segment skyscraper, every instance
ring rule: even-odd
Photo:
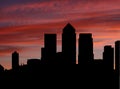
[[[64,64],[76,64],[76,36],[75,29],[72,25],[68,23],[64,28],[63,30],[62,37],[62,57],[63,55],[62,62]]]
[[[12,53],[12,68],[13,70],[17,70],[19,66],[19,53],[17,53],[16,51]]]
[[[113,69],[114,59],[114,47],[113,49],[111,45],[108,45],[104,47],[103,58],[104,63],[106,68],[109,68],[109,70]]]
[[[83,33],[79,35],[79,46],[78,59],[78,63],[81,64],[85,64],[92,63],[94,58],[93,49],[93,41],[92,34],[90,33]]]
[[[114,62],[114,48],[110,45],[106,45],[108,46],[104,46],[103,58],[103,62],[104,66],[103,64],[104,68],[102,72],[104,73],[105,78],[104,82],[110,82],[106,84],[108,85],[107,86],[111,85],[111,88],[113,88],[114,84],[117,85],[115,83],[117,82],[113,80],[115,79],[114,76],[113,66]],[[102,73],[101,72],[101,74],[102,74]],[[110,78],[110,76],[111,76],[111,77]]]
[[[119,72],[120,68],[119,70],[120,60],[120,40],[118,41],[116,41],[115,44],[115,83],[116,89],[120,88],[119,87]]]
[[[115,44],[115,69],[119,72],[120,59],[120,41],[116,41]]]
[[[44,63],[49,64],[55,64],[56,54],[56,41],[57,43],[56,39],[57,41],[56,34],[45,34],[45,42],[44,40],[45,44],[44,42],[45,48],[42,48],[42,53],[43,51],[42,56],[45,58],[42,58]]]

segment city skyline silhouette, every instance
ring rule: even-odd
[[[42,82],[45,78],[50,79],[52,78],[49,76],[54,76],[54,72],[57,77],[59,74],[60,73],[65,73],[61,76],[64,80],[66,75],[71,75],[71,78],[74,79],[78,78],[82,83],[83,82],[82,84],[80,87],[79,85],[80,88],[84,86],[81,86],[84,84],[90,84],[91,85],[90,88],[93,88],[96,87],[92,84],[94,83],[97,85],[101,84],[100,88],[107,88],[118,89],[119,85],[119,65],[120,55],[119,57],[120,51],[120,41],[116,41],[115,43],[115,47],[114,48],[110,45],[106,45],[104,46],[103,59],[101,60],[96,60],[94,59],[93,46],[93,38],[91,33],[81,33],[79,34],[79,38],[78,49],[79,47],[78,54],[80,54],[76,56],[76,37],[75,28],[69,23],[63,28],[62,39],[62,50],[61,52],[57,52],[56,47],[57,49],[57,44],[56,39],[57,41],[57,35],[55,34],[44,34],[44,48],[40,48],[42,49],[41,55],[42,53],[42,55],[41,59],[27,59],[27,64],[20,65],[19,62],[20,58],[19,60],[20,54],[16,51],[14,51],[11,55],[12,60],[12,64],[11,62],[12,69],[8,70],[4,70],[4,66],[3,68],[0,64],[0,78],[3,80],[7,81],[12,78],[12,82],[19,81],[24,81],[28,82],[28,79],[32,79],[32,81],[37,81],[41,79],[40,75],[41,76],[43,76]],[[76,63],[76,57],[78,57],[78,66]],[[84,80],[90,82],[87,82],[83,83]],[[60,80],[58,76],[56,80]],[[46,77],[47,76],[45,74],[51,75]],[[114,70],[114,66],[115,64],[115,68]],[[68,81],[68,80],[69,79],[65,80]],[[115,60],[114,58],[115,55]],[[92,79],[92,83],[91,81]]]
[[[62,39],[62,45],[61,52],[57,52],[57,35],[55,34],[44,34],[44,44],[45,46],[41,48],[41,58],[38,60],[41,61],[41,64],[65,64],[63,65],[72,64],[82,64],[91,63],[95,61],[93,49],[94,45],[93,40],[92,33],[80,33],[78,39],[76,39],[76,35],[75,28],[69,23],[63,28]],[[108,45],[104,46],[104,50],[102,55],[101,55],[102,57],[103,58],[98,60],[103,60],[107,63],[114,63],[110,65],[114,66],[112,67],[114,68],[118,68],[117,65],[118,62],[119,64],[120,56],[120,51],[119,53],[120,47],[120,42],[119,40],[115,42],[115,47],[112,47],[112,45]],[[20,65],[19,61],[20,61],[19,57],[19,53],[16,51],[15,50],[12,54],[12,65],[11,63],[12,69],[14,69],[20,66],[25,65],[27,64],[23,63],[22,65]],[[76,40],[78,40],[78,47],[76,45]],[[78,56],[77,54],[76,56],[77,52],[76,51],[78,51]],[[78,58],[78,63],[76,62],[77,60]],[[32,59],[36,59],[38,58],[34,58]],[[2,66],[1,64],[1,68],[2,70]],[[108,59],[109,62],[107,62]],[[115,52],[115,56],[114,54]],[[111,59],[111,62],[110,61]],[[78,50],[77,49],[78,48]]]
[[[94,89],[118,89],[120,84],[120,31],[120,11],[119,13],[120,7],[120,0],[0,0],[0,88],[6,89],[7,88],[16,88],[14,89],[20,88],[20,89],[32,87],[35,89],[38,88],[70,88],[89,89],[87,88]]]
[[[76,58],[78,56],[78,64],[89,64],[93,63],[95,59],[94,60],[93,45],[93,41],[92,34],[90,33],[80,33],[79,36],[79,41],[77,49],[79,47],[78,54],[76,57],[76,37],[75,28],[69,23],[63,28],[62,39],[62,50],[61,52],[57,52],[57,35],[55,34],[45,34],[44,37],[44,48],[41,48],[42,50],[41,54],[42,56],[40,60],[41,60],[41,64],[66,64],[64,65],[71,64],[76,64]],[[111,45],[108,45],[104,46],[103,59],[101,60],[106,62],[107,63],[111,63],[106,65],[110,66],[108,65],[112,66],[113,69],[115,64],[115,67],[118,71],[117,67],[117,63],[119,64],[120,57],[119,53],[120,55],[119,49],[120,51],[120,41],[116,41],[115,44],[115,45],[114,49]],[[13,70],[19,67],[20,66],[19,61],[19,53],[16,51],[12,53],[12,63],[11,65]],[[28,60],[27,64],[31,64],[32,61],[32,59]],[[114,58],[114,50],[115,48],[115,59]],[[39,60],[40,59],[35,59],[37,64],[37,60]],[[2,70],[2,65],[1,68]],[[114,63],[114,59],[115,61]],[[30,60],[31,62],[29,62]],[[60,54],[62,55],[59,55]],[[58,55],[60,56],[57,56]],[[57,60],[58,59],[60,60]]]

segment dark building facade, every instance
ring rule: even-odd
[[[62,52],[57,52],[56,57],[56,64],[62,64],[64,60],[61,59],[63,59],[62,56]]]
[[[110,82],[105,85],[108,86],[111,85],[111,88],[116,89],[116,88],[113,88],[113,85],[114,87],[117,87],[117,86],[115,86],[116,84],[115,83],[114,71],[113,71],[113,67],[114,67],[114,48],[111,45],[106,45],[106,46],[104,46],[104,52],[103,52],[103,64],[104,64],[104,69],[102,69],[102,73],[101,74],[104,73],[104,76],[106,76],[106,77],[104,77],[105,79],[104,82]],[[116,76],[116,75],[115,75]],[[117,89],[118,89],[118,88]]]
[[[57,41],[56,34],[45,34],[44,44],[45,46],[46,47],[42,48],[42,62],[48,64],[55,64],[56,54],[56,46],[57,42],[56,39]]]
[[[75,29],[72,25],[68,23],[64,28],[63,30],[62,37],[62,57],[63,55],[62,62],[64,64],[76,64],[76,36]]]
[[[33,69],[34,68],[35,69],[39,68],[40,64],[41,64],[41,60],[39,59],[29,59],[28,58],[27,63],[28,68]]]
[[[115,44],[115,79],[114,77],[115,81],[114,80],[115,84],[115,88],[118,89],[119,87],[119,74],[120,68],[119,70],[120,66],[119,68],[120,64],[120,41],[116,41]]]
[[[45,47],[41,48],[41,63],[44,63],[45,59],[45,48],[43,48]]]
[[[104,47],[103,58],[104,63],[105,67],[110,68],[108,69],[113,69],[114,65],[114,48],[112,46],[108,45]]]
[[[120,59],[120,41],[116,41],[115,44],[115,70],[119,71]]]
[[[12,53],[12,69],[16,70],[17,68],[18,70],[19,64],[19,53],[15,51],[15,52]]]
[[[92,63],[94,60],[93,47],[93,41],[92,34],[88,33],[83,33],[79,35],[79,47],[78,51],[79,49],[78,54],[78,63],[81,64],[85,64]]]

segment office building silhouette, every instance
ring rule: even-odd
[[[72,25],[68,23],[64,28],[63,30],[62,37],[62,57],[63,55],[62,62],[64,64],[76,64],[76,36],[75,29]]]
[[[19,53],[15,51],[15,52],[12,53],[12,68],[13,70],[17,70],[19,66]]]
[[[56,34],[45,34],[44,44],[45,46],[46,47],[42,48],[42,62],[46,64],[55,64],[56,56],[56,46],[57,42],[56,39],[57,41]]]
[[[115,70],[119,72],[120,59],[120,41],[116,41],[115,44]]]
[[[114,58],[114,48],[110,45],[108,45],[104,47],[103,58],[104,64],[107,69],[112,69],[113,71]]]
[[[27,69],[31,71],[37,70],[38,71],[40,67],[41,63],[41,60],[39,59],[28,59],[27,62]]]
[[[104,63],[104,70],[103,73],[104,73],[105,77],[106,80],[104,82],[107,82],[106,86],[109,86],[110,84],[111,88],[113,88],[114,89],[113,87],[116,87],[114,85],[115,82],[114,81],[116,79],[114,78],[114,70],[113,70],[113,66],[114,66],[114,48],[111,45],[106,45],[106,46],[104,46],[104,52],[103,52],[103,63]],[[111,77],[109,77],[110,75]],[[115,89],[117,89],[115,88]]]
[[[27,61],[27,65],[33,66],[40,65],[41,62],[40,59],[28,59]]]
[[[88,33],[83,33],[79,35],[79,47],[78,51],[79,49],[78,54],[78,63],[81,64],[89,64],[93,63],[94,59],[93,48],[93,41],[92,34]]]
[[[120,68],[119,70],[120,66],[120,41],[116,41],[115,44],[115,78],[114,76],[115,82],[114,80],[115,85],[115,89],[118,89],[119,87],[119,72]]]

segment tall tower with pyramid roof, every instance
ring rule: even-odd
[[[69,23],[64,27],[62,35],[62,48],[63,58],[62,63],[65,64],[76,64],[76,37],[75,28]]]

